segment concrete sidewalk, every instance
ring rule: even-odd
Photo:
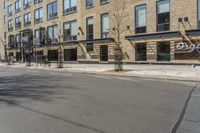
[[[88,73],[103,74],[119,76],[129,76],[143,78],[147,78],[166,79],[174,80],[189,81],[194,81],[199,82],[200,80],[200,66],[195,67],[191,65],[162,65],[142,64],[138,65],[138,64],[127,65],[123,65],[124,71],[120,72],[113,72],[114,66],[115,65],[111,64],[64,64],[64,68],[60,69],[57,68],[57,64],[55,63],[51,63],[51,67],[46,66],[45,68],[44,65],[38,65],[38,67],[34,64],[33,63],[30,67],[26,67],[26,64],[22,63],[23,64],[16,63],[13,65],[9,65],[1,63],[0,64],[1,67],[10,67],[27,68],[45,70],[59,71],[74,72]]]

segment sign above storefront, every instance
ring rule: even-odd
[[[177,43],[175,47],[176,49],[176,51],[180,51],[190,53],[194,52],[196,50],[200,50],[200,43],[196,44],[189,44],[185,42],[181,42]]]

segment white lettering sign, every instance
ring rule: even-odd
[[[195,50],[200,50],[200,44],[188,44],[185,42],[181,42],[177,44],[176,47],[177,50],[188,50],[188,52],[193,52]]]

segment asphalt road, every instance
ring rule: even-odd
[[[47,71],[27,69],[7,68],[0,68],[0,133],[170,133],[180,118],[179,117],[184,107],[189,94],[196,84],[193,83],[179,82],[130,78],[124,77],[116,77],[90,74],[68,73],[53,72]]]

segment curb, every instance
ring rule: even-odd
[[[27,67],[20,67],[4,66],[0,66],[1,69],[1,67],[6,68],[11,68],[26,69],[41,70],[45,71],[62,72],[68,72],[75,73],[88,74],[105,75],[112,76],[129,77],[141,79],[148,79],[165,80],[174,81],[191,82],[196,82],[194,83],[198,82],[199,84],[200,80],[200,79],[189,79],[192,77],[188,78],[186,78],[178,79],[182,77],[169,76],[171,77],[164,75],[149,76],[137,75],[128,75],[120,74],[116,72],[117,73],[112,72],[114,73],[108,73],[105,71],[100,73],[100,72],[83,71],[72,71],[64,69],[52,68],[45,67],[48,69],[41,68]],[[165,77],[157,77],[159,76],[167,76]]]

